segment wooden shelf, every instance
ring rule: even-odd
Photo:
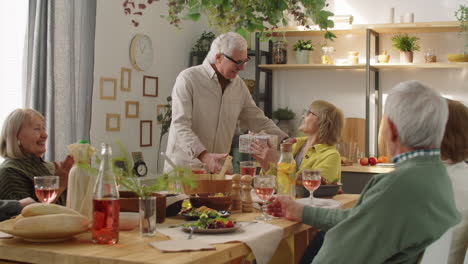
[[[263,69],[278,70],[302,70],[300,69],[309,70],[365,70],[365,64],[351,65],[338,65],[316,64],[260,64],[259,67]]]
[[[385,69],[443,69],[464,68],[468,68],[468,63],[461,62],[457,63],[453,62],[440,62],[436,63],[423,63],[401,64],[372,64],[371,67],[384,70]]]
[[[369,24],[347,25],[342,28],[337,27],[329,30],[330,31],[337,35],[348,34],[364,34],[368,28],[382,34],[395,33],[425,33],[448,32],[456,32],[460,31],[460,22],[456,21],[448,21],[446,22],[429,22],[407,23],[385,24]],[[284,33],[286,37],[315,36],[323,35],[323,31],[317,30],[306,30],[299,27],[280,28],[277,32]]]
[[[263,69],[276,70],[365,70],[365,64],[351,65],[335,65],[313,64],[260,64],[259,67]],[[468,63],[461,62],[457,63],[451,62],[441,62],[439,63],[424,63],[402,64],[372,64],[371,67],[382,70],[391,69],[399,70],[402,69],[447,69],[460,68],[458,69],[468,68]]]

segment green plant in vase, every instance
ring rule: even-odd
[[[314,48],[311,40],[306,40],[308,41],[302,40],[298,40],[293,46],[293,48],[296,52],[296,63],[299,64],[309,64],[310,58],[310,52],[314,50]]]
[[[294,130],[293,125],[291,121],[295,118],[295,114],[292,110],[287,107],[285,108],[278,108],[277,110],[273,111],[272,116],[274,119],[278,120],[277,126],[290,136],[292,136],[293,130]]]
[[[456,20],[457,19],[460,23],[460,31],[458,34],[459,38],[464,42],[463,50],[461,54],[448,54],[448,60],[452,62],[468,62],[468,5],[460,5],[458,9],[455,13]]]
[[[394,47],[400,51],[400,63],[412,63],[413,61],[413,55],[414,51],[419,51],[420,47],[418,43],[420,39],[420,38],[415,36],[411,36],[407,34],[399,34],[392,37],[392,43],[393,47]]]

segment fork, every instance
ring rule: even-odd
[[[190,232],[188,238],[187,236],[187,240],[188,240],[192,239],[193,233],[195,227],[193,226],[188,227],[190,228]]]

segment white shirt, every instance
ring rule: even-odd
[[[261,109],[256,106],[243,80],[238,76],[231,80],[223,93],[215,71],[206,59],[202,65],[195,66],[182,71],[177,78],[172,93],[172,119],[166,152],[167,156],[178,166],[185,166],[190,162],[198,157],[205,150],[210,153],[229,153],[237,122],[239,119],[241,129],[256,132],[263,130],[270,134],[278,135],[279,140],[286,138],[287,134],[280,130],[273,121],[266,117]],[[166,163],[165,170],[170,169]]]
[[[446,164],[448,174],[452,181],[456,206],[462,216],[461,222],[454,227],[448,263],[453,264],[457,263],[461,263],[465,255],[465,249],[468,242],[468,165],[464,162],[460,162],[453,164]]]

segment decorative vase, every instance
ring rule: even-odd
[[[286,64],[287,62],[287,54],[286,43],[283,41],[277,41],[273,43],[273,50],[272,55],[273,63],[276,64]]]
[[[141,236],[154,236],[156,232],[156,201],[157,197],[153,196],[148,197],[139,197],[139,211],[140,221],[139,228]]]
[[[400,63],[413,63],[413,52],[411,51],[400,51]]]
[[[288,136],[292,136],[294,129],[293,125],[292,120],[279,120],[277,124],[278,127],[284,132],[288,134]]]
[[[309,64],[310,60],[310,50],[299,50],[297,51],[296,52],[296,63],[299,64]]]

